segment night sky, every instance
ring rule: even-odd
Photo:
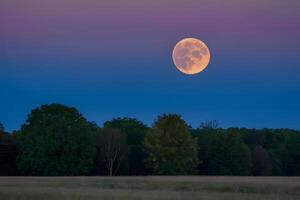
[[[279,127],[300,129],[300,0],[294,0],[124,0],[0,0],[0,120],[9,131],[19,129],[33,108],[46,103],[60,103],[76,107],[89,120],[94,121],[101,125],[104,121],[123,116],[134,117],[151,126],[156,116],[168,112],[181,114],[186,121],[194,127],[198,127],[202,121],[216,119],[222,127],[280,128]],[[211,52],[211,64],[201,73],[193,76],[184,74],[177,70],[172,61],[172,49],[177,42],[186,37],[199,38],[207,44]]]

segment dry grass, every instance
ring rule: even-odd
[[[64,199],[78,199],[82,200],[89,199],[98,199],[109,200],[113,199],[124,200],[156,200],[160,199],[177,200],[183,199],[185,200],[196,199],[215,200],[219,199],[226,200],[261,200],[300,200],[300,177],[217,177],[195,176],[178,176],[172,177],[150,176],[148,177],[0,177],[0,199],[8,199],[12,200],[17,199],[46,199],[44,200],[53,199],[57,200]]]

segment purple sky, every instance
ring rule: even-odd
[[[0,120],[8,130],[18,129],[31,109],[41,104],[55,102],[75,106],[89,119],[101,124],[105,120],[120,116],[135,117],[150,125],[157,114],[172,112],[182,114],[186,121],[196,127],[204,120],[215,119],[219,121],[221,126],[272,127],[300,128],[300,0],[226,0],[117,0],[0,0]],[[195,76],[185,76],[174,67],[171,57],[172,48],[183,37],[193,37],[201,39],[209,46],[212,58],[211,63],[203,73]]]

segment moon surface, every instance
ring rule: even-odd
[[[210,53],[209,49],[205,43],[198,39],[192,38],[187,38],[178,42],[174,47],[172,55],[173,61],[178,70],[186,74],[196,74],[204,70],[208,65],[210,61]]]

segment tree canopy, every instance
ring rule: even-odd
[[[212,168],[213,174],[222,175],[224,174],[229,175],[250,175],[251,169],[251,153],[249,149],[243,142],[240,135],[235,132],[229,132],[224,134],[220,133],[218,135],[210,145],[210,151],[209,155],[210,159],[210,165]]]
[[[58,104],[53,104],[49,105],[43,105],[33,110],[29,116],[26,122],[21,128],[20,151],[17,164],[19,169],[22,174],[33,175],[78,175],[87,173],[93,162],[95,150],[94,137],[93,133],[94,125],[90,123],[74,108],[65,106]]]
[[[32,110],[21,129],[10,133],[4,129],[4,125],[0,123],[0,175],[62,175],[66,176],[73,175],[192,175],[196,174],[205,175],[247,175],[264,176],[268,175],[285,176],[291,176],[300,175],[300,131],[289,129],[271,129],[221,128],[216,120],[200,123],[197,129],[187,125],[180,115],[172,114],[165,114],[158,116],[151,127],[136,119],[126,117],[113,119],[104,123],[102,127],[85,119],[75,108],[57,104],[46,104]]]
[[[197,142],[195,138],[193,138],[189,131],[188,125],[186,123],[179,115],[173,114],[166,114],[158,117],[155,122],[153,128],[147,134],[145,138],[144,143],[148,156],[146,160],[148,167],[152,169],[155,174],[163,174],[161,175],[170,174],[192,174],[196,172],[196,168],[198,164],[197,149]]]

